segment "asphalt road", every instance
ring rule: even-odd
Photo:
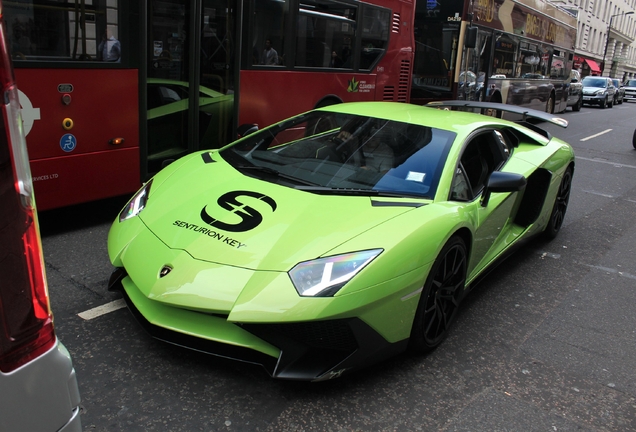
[[[636,122],[636,104],[625,103],[606,110],[585,106],[579,113],[568,111],[561,116],[570,121],[569,128],[548,127],[553,134],[570,142],[575,148],[577,159],[570,204],[563,229],[554,242],[533,241],[492,272],[463,304],[456,324],[445,343],[426,357],[406,354],[340,379],[318,384],[273,381],[260,367],[216,358],[154,341],[139,327],[125,307],[117,309],[119,296],[105,289],[111,270],[105,244],[110,223],[124,203],[121,198],[39,214],[50,290],[57,334],[72,354],[83,400],[82,423],[86,431],[208,430],[212,431],[636,431],[636,261],[634,257],[636,238],[636,152],[631,142]],[[103,304],[114,309],[108,313],[78,316]]]

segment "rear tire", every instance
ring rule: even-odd
[[[464,294],[467,266],[467,251],[463,240],[457,236],[453,236],[445,245],[433,265],[426,279],[421,295],[413,324],[409,343],[411,349],[417,352],[426,352],[434,349],[446,338],[448,331],[454,321],[461,300]]]
[[[562,226],[569,201],[571,189],[571,185],[573,174],[573,169],[570,165],[566,170],[564,174],[555,199],[549,221],[544,232],[545,237],[551,240],[552,239],[556,238]]]

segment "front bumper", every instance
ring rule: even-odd
[[[604,101],[612,102],[611,101],[611,97],[607,95],[585,95],[584,93],[583,98],[583,103],[586,104],[591,104],[602,105]]]
[[[626,91],[624,95],[624,100],[636,100],[636,91]]]
[[[408,338],[394,343],[389,342],[362,320],[356,317],[300,322],[272,323],[242,323],[228,321],[227,316],[196,311],[175,307],[149,299],[140,292],[123,269],[116,269],[109,283],[109,290],[121,291],[132,314],[150,335],[160,340],[180,346],[218,356],[261,365],[272,377],[293,380],[321,381],[338,377],[344,373],[375,363],[405,350],[408,344]]]

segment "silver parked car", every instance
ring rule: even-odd
[[[49,301],[32,181],[24,135],[17,88],[13,80],[13,70],[3,30],[0,36],[0,88],[3,98],[0,126],[0,257],[0,376],[0,431],[81,431],[79,408],[80,397],[75,373],[69,353],[56,337]],[[0,3],[0,25],[4,26],[2,19]]]
[[[627,101],[636,100],[636,79],[629,79],[623,83],[624,93],[624,100]]]
[[[583,88],[583,104],[598,105],[602,108],[608,107],[613,108],[616,89],[611,78],[607,77],[591,76],[587,76],[582,80]]]

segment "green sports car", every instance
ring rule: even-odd
[[[311,111],[254,133],[219,150],[208,150],[188,155],[167,166],[137,192],[115,220],[108,236],[108,252],[115,270],[109,283],[110,289],[121,291],[135,317],[155,338],[200,351],[262,365],[275,378],[318,381],[330,379],[408,349],[423,352],[436,348],[447,335],[460,303],[478,277],[524,239],[536,235],[555,236],[561,228],[568,202],[574,167],[573,148],[528,121],[534,118],[567,126],[567,122],[546,113],[498,104],[455,101],[427,107],[385,102],[340,104]],[[451,109],[465,104],[496,112],[511,111],[523,118],[517,122]]]

